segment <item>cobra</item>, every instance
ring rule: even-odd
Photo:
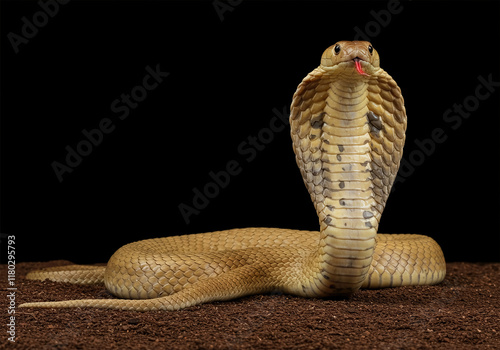
[[[253,294],[277,291],[305,297],[349,296],[361,288],[377,288],[440,283],[445,277],[445,260],[439,245],[431,238],[419,235],[399,234],[393,235],[377,234],[378,226],[401,160],[407,123],[406,111],[400,89],[390,75],[380,68],[379,54],[368,41],[340,41],[323,52],[320,65],[305,77],[294,94],[290,114],[291,136],[298,166],[319,218],[319,232],[269,228],[249,228],[145,240],[123,246],[110,259],[106,267],[75,265],[30,272],[26,278],[77,283],[104,283],[109,292],[122,299],[96,299],[27,303],[20,307],[91,307],[142,311],[155,310],[176,310],[206,302],[227,300]]]

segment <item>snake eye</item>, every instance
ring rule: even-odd
[[[336,44],[338,45],[335,45],[334,50],[335,55],[338,55],[339,54],[341,49],[340,45]]]
[[[368,47],[368,50],[371,55],[372,53],[373,55],[373,48],[370,44]]]

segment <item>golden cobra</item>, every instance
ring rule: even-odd
[[[352,294],[360,288],[375,288],[440,283],[445,277],[445,260],[439,245],[429,237],[417,235],[377,235],[378,225],[398,169],[403,149],[407,119],[401,90],[393,79],[379,65],[379,55],[367,41],[340,41],[323,52],[320,66],[306,76],[294,94],[290,115],[291,133],[296,160],[319,217],[320,232],[265,228],[250,228],[145,240],[123,246],[110,259],[106,267],[79,266],[59,267],[29,273],[27,279],[45,279],[76,283],[104,283],[109,291],[122,299],[99,299],[28,303],[21,307],[93,307],[143,311],[152,310],[175,310],[205,302],[226,300],[253,294],[277,291],[307,297],[323,297]]]

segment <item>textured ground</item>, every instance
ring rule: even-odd
[[[441,285],[425,287],[408,287],[380,290],[362,290],[348,300],[330,300],[308,299],[284,295],[253,296],[229,302],[207,304],[175,312],[149,312],[145,313],[89,309],[15,309],[16,340],[13,344],[7,339],[8,305],[6,283],[7,265],[0,265],[3,295],[0,300],[0,308],[4,314],[0,343],[0,348],[27,349],[281,349],[500,349],[500,263],[489,264],[449,263],[446,280]],[[16,267],[16,304],[28,301],[43,301],[82,298],[112,298],[102,286],[82,286],[23,280],[27,271],[43,267],[70,264],[64,260],[44,263],[19,263]]]

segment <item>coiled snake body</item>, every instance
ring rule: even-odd
[[[403,149],[407,119],[402,94],[396,82],[380,67],[378,54],[367,41],[341,41],[330,47],[323,53],[320,66],[306,76],[294,94],[290,114],[291,134],[296,160],[319,217],[320,232],[265,228],[248,228],[192,235],[144,240],[126,245],[118,250],[104,267],[74,265],[31,272],[27,279],[47,279],[76,283],[104,283],[109,291],[122,299],[97,299],[34,303],[25,303],[21,307],[94,307],[142,311],[151,310],[175,310],[210,301],[231,299],[247,295],[277,290],[305,297],[322,297],[352,294],[360,288],[375,288],[438,283],[445,277],[445,261],[440,247],[429,237],[417,235],[377,235],[378,225],[398,169]]]

